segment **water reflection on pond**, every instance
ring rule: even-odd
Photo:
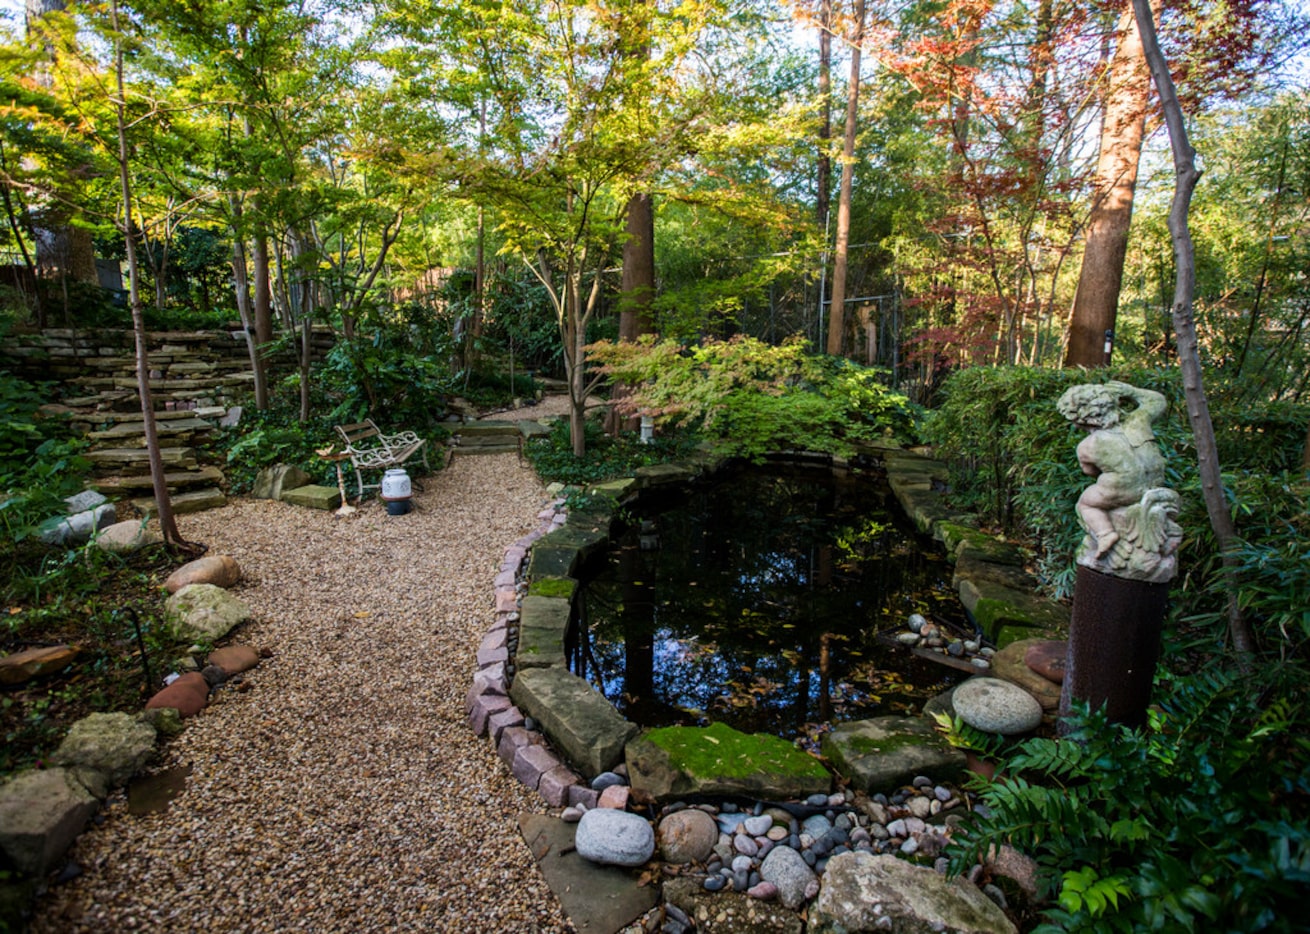
[[[788,738],[813,734],[820,723],[904,712],[959,680],[956,673],[874,639],[877,632],[902,623],[914,611],[967,627],[962,608],[949,586],[952,568],[936,550],[926,546],[894,516],[895,502],[886,486],[869,475],[834,476],[827,468],[775,467],[731,472],[692,488],[643,499],[632,514],[626,531],[612,543],[604,564],[582,590],[578,609],[587,626],[571,653],[571,664],[600,688],[628,718],[646,726],[719,721],[749,732],[769,732]]]

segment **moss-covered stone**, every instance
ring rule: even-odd
[[[868,793],[889,792],[912,781],[917,775],[925,775],[939,782],[958,780],[965,767],[965,754],[949,745],[928,720],[916,717],[883,717],[841,724],[822,738],[822,750],[839,772],[850,779],[852,786]]]
[[[570,622],[572,610],[571,601],[567,598],[529,594],[523,601],[520,611],[519,640],[515,655],[515,659],[520,668],[566,667],[564,643]]]
[[[740,795],[758,798],[793,798],[830,790],[831,776],[820,762],[778,737],[762,734],[745,734],[719,722],[706,727],[666,727],[647,732],[627,743],[626,757],[632,788],[663,802],[689,795]]]
[[[341,495],[337,488],[311,484],[291,490],[284,490],[282,497],[283,501],[293,505],[323,510],[333,510],[341,506]]]
[[[645,466],[637,468],[635,472],[635,479],[642,488],[648,488],[668,485],[685,482],[691,479],[697,472],[693,467],[683,464],[670,463]]]
[[[560,578],[572,576],[581,564],[581,558],[577,548],[567,545],[543,545],[544,539],[535,544],[532,549],[527,574],[530,579],[553,577]]]
[[[553,598],[571,599],[576,589],[578,582],[572,578],[547,577],[533,580],[529,586],[529,596],[538,596]]]
[[[620,502],[637,487],[638,481],[632,477],[628,477],[597,484],[586,490],[590,496],[607,497]]]

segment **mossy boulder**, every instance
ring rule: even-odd
[[[745,734],[719,722],[706,727],[668,727],[648,731],[627,743],[626,758],[632,788],[663,802],[693,795],[735,795],[768,799],[802,798],[815,793],[825,793],[831,788],[831,776],[818,760],[778,737],[762,734]]]
[[[959,750],[951,747],[929,720],[919,717],[881,717],[841,724],[823,737],[821,749],[839,772],[850,779],[853,787],[868,793],[889,792],[909,783],[918,775],[924,775],[938,782],[958,781],[965,768],[965,755]]]
[[[250,618],[251,612],[248,606],[225,590],[213,584],[190,584],[169,597],[165,605],[165,616],[177,639],[183,642],[213,643],[223,638],[233,629]]]

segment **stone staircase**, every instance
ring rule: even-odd
[[[454,438],[455,449],[459,455],[481,455],[507,453],[519,453],[524,436],[517,422],[496,420],[484,420],[467,422],[459,426]]]
[[[0,349],[0,366],[36,383],[57,380],[61,385],[58,400],[45,407],[47,412],[64,414],[92,442],[88,455],[99,490],[112,499],[128,499],[146,515],[155,511],[136,377],[135,341],[133,332],[113,329],[48,329],[39,333],[11,335]],[[153,332],[147,335],[149,378],[157,428],[174,512],[182,514],[225,504],[224,477],[219,467],[205,462],[204,446],[234,405],[253,392],[253,376],[243,332],[236,326],[225,330]],[[330,331],[314,335],[315,351],[321,353],[332,345]],[[288,355],[273,360],[275,368],[295,364]]]

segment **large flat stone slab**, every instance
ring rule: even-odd
[[[219,488],[207,488],[199,490],[192,490],[173,494],[168,497],[174,515],[192,513],[222,507],[228,503],[225,494]],[[152,498],[133,499],[132,504],[147,518],[153,518],[158,512],[156,501]]]
[[[519,815],[519,828],[542,873],[574,927],[581,934],[614,934],[653,908],[658,900],[655,886],[638,884],[638,872],[611,866],[600,866],[585,859],[574,850],[576,826],[548,816],[526,813]]]
[[[561,752],[589,777],[614,767],[622,758],[625,744],[638,728],[622,717],[609,701],[582,679],[571,674],[561,667],[521,669],[509,690],[511,698],[520,709],[535,719]]]
[[[341,496],[338,488],[309,484],[298,488],[289,490],[282,490],[282,501],[298,506],[329,511],[337,509],[341,504]]]
[[[822,738],[821,749],[838,771],[849,778],[853,787],[871,794],[888,793],[922,775],[943,783],[958,781],[966,768],[964,752],[949,745],[928,720],[917,717],[882,717],[840,724]]]
[[[566,667],[564,644],[572,612],[571,600],[561,597],[550,597],[531,594],[524,599],[520,612],[519,639],[515,659],[520,668],[549,667]]]
[[[736,795],[768,799],[800,798],[830,791],[832,777],[818,760],[778,737],[762,734],[745,734],[719,722],[706,727],[668,727],[649,731],[627,743],[626,758],[632,788],[663,802],[693,795]]]

